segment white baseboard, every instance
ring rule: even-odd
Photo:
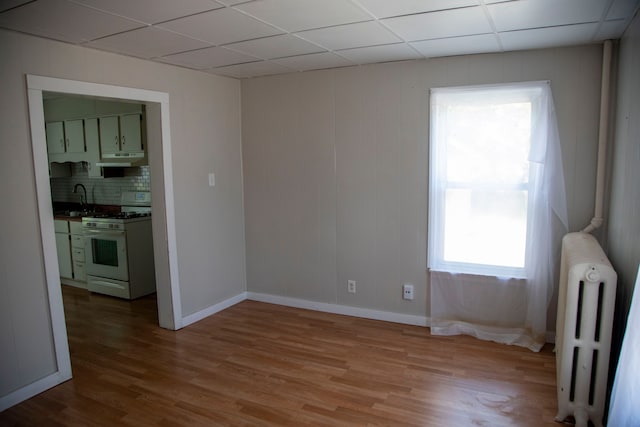
[[[0,397],[0,412],[5,410],[36,395],[41,393],[67,380],[71,379],[71,375],[67,374],[65,375],[59,372],[56,372],[45,377],[4,396]]]
[[[185,327],[198,321],[210,316],[234,305],[247,299],[247,291],[242,293],[221,302],[211,306],[192,314],[182,318],[182,326]]]
[[[247,299],[262,302],[317,311],[370,319],[419,326],[429,326],[429,318],[424,316],[410,315],[384,311],[335,304],[316,302],[307,300],[260,293],[247,292]]]
[[[247,299],[255,301],[311,310],[357,317],[411,325],[429,327],[430,325],[430,317],[424,316],[410,315],[342,305],[317,302],[307,300],[262,293],[247,292]],[[555,343],[555,331],[548,331],[546,334],[546,343]]]

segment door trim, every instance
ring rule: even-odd
[[[48,171],[48,158],[47,154],[42,93],[51,92],[126,100],[144,103],[153,106],[151,114],[158,114],[156,122],[160,124],[161,144],[161,164],[151,164],[162,172],[160,178],[153,178],[153,186],[162,187],[164,200],[158,201],[161,205],[161,215],[153,220],[162,226],[153,227],[154,247],[167,252],[156,256],[157,261],[159,255],[166,263],[164,270],[169,272],[168,280],[158,280],[158,313],[161,327],[176,330],[183,327],[180,294],[176,239],[169,104],[169,93],[162,92],[32,75],[26,75],[36,189],[45,274],[54,345],[58,371],[47,377],[53,380],[42,382],[42,391],[33,384],[20,390],[29,394],[24,400],[59,383],[71,378],[71,367],[56,251],[51,193]]]

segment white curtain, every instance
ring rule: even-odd
[[[429,258],[431,293],[431,332],[438,335],[468,334],[482,339],[523,346],[538,352],[544,346],[547,329],[547,310],[557,276],[561,238],[567,231],[567,211],[560,145],[554,107],[549,82],[527,82],[511,84],[435,89],[431,90],[431,116]],[[446,168],[446,159],[436,140],[451,131],[447,126],[457,126],[448,116],[451,99],[486,105],[510,102],[531,102],[530,148],[528,158],[528,189],[526,239],[524,255],[524,267],[512,268],[446,262],[441,249],[445,221],[442,195],[445,191],[442,168]],[[484,230],[483,238],[489,251],[491,237],[486,237],[491,230]],[[484,243],[474,242],[482,250]]]

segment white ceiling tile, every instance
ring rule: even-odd
[[[292,32],[370,20],[371,16],[351,2],[342,0],[261,0],[236,6],[236,8],[244,11],[259,19],[272,24],[287,31]]]
[[[579,44],[583,44],[591,42],[598,25],[595,22],[590,24],[581,24],[526,30],[498,33],[505,51],[519,50],[536,49],[560,46],[567,46]]]
[[[0,27],[6,28],[73,43],[80,43],[116,33],[142,27],[140,23],[85,7],[63,0],[46,0],[33,2],[0,14]]]
[[[265,59],[271,59],[304,54],[313,53],[324,51],[325,50],[309,42],[292,35],[286,34],[252,40],[226,45],[225,47],[250,55]]]
[[[419,13],[441,10],[452,9],[463,7],[478,5],[478,0],[432,0],[428,1],[420,0],[357,0],[361,5],[375,16],[379,18],[391,17]]]
[[[88,43],[89,46],[131,55],[148,59],[151,58],[189,50],[197,49],[210,46],[209,44],[174,33],[153,27],[146,27],[144,28],[122,33],[107,37]]]
[[[330,52],[325,52],[313,54],[303,55],[292,57],[279,59],[275,61],[289,68],[301,71],[305,71],[309,70],[340,67],[353,65],[355,64],[337,55]]]
[[[434,40],[428,40],[409,43],[426,57],[437,57],[470,54],[494,52],[499,52],[501,49],[494,34],[486,34],[482,35],[467,36]]]
[[[606,18],[607,20],[622,19],[632,16],[636,8],[638,8],[640,1],[636,0],[614,0],[612,5],[607,14]]]
[[[506,31],[537,28],[573,24],[595,22],[600,20],[607,2],[600,0],[522,0],[520,1],[508,2],[489,5],[487,7],[492,17],[498,31]]]
[[[338,51],[338,54],[343,57],[358,64],[365,64],[379,62],[385,62],[406,60],[422,58],[422,56],[413,49],[404,43],[393,44],[358,48]]]
[[[259,58],[243,54],[226,49],[223,47],[210,47],[166,56],[159,59],[160,61],[196,69],[205,69],[249,62],[257,61]]]
[[[296,71],[282,65],[269,61],[259,61],[250,63],[234,65],[210,69],[208,72],[216,74],[240,78],[255,77],[269,75],[286,73]]]
[[[640,5],[640,0],[181,0],[0,0],[0,27],[40,36],[211,72],[243,77],[416,58],[494,52],[502,50],[535,49],[595,42],[620,37]]]
[[[223,7],[223,5],[212,0],[182,0],[178,2],[174,0],[72,0],[78,3],[82,4],[125,17],[133,19],[149,24],[157,23],[177,18]]]
[[[0,3],[0,12],[16,7],[22,4],[28,3],[28,2],[32,0],[1,0]]]
[[[375,21],[371,21],[312,30],[297,33],[298,36],[329,49],[334,50],[375,45],[388,44],[402,41],[382,25]]]
[[[458,9],[434,12],[385,19],[381,21],[397,34],[407,41],[413,41],[490,33],[492,32],[492,28],[485,16],[481,7],[470,7],[468,8]]]
[[[625,30],[627,21],[622,19],[621,20],[607,21],[603,22],[596,35],[594,40],[601,41],[612,39],[617,39],[621,37]]]
[[[282,32],[230,8],[224,8],[187,17],[168,22],[158,25],[158,27],[168,29],[195,38],[207,41],[213,44],[217,45],[258,38],[278,34]]]

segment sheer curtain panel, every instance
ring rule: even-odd
[[[468,334],[483,339],[523,346],[538,352],[545,343],[547,310],[557,275],[561,238],[567,231],[567,211],[560,145],[554,108],[549,81],[433,89],[431,95],[429,242],[428,246],[431,292],[431,332],[436,335]]]

